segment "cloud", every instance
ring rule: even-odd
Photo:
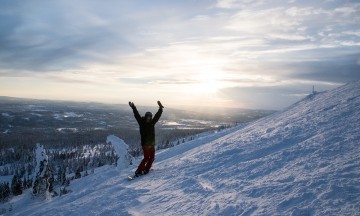
[[[72,69],[80,69],[89,64],[102,64],[115,63],[120,58],[131,56],[135,53],[146,52],[153,47],[157,47],[172,43],[181,41],[190,37],[188,29],[193,28],[194,34],[205,31],[192,24],[202,22],[203,28],[208,16],[196,14],[185,19],[178,15],[182,14],[184,9],[190,12],[203,5],[198,4],[177,8],[168,8],[175,5],[159,5],[146,3],[142,4],[113,1],[102,3],[95,1],[79,1],[75,2],[65,0],[60,2],[39,1],[17,4],[10,1],[3,8],[0,13],[4,17],[0,21],[0,35],[1,55],[0,66],[3,69],[26,70],[36,72]]]
[[[130,46],[125,39],[113,32],[109,23],[108,17],[102,17],[97,13],[90,13],[91,9],[86,10],[86,7],[81,7],[75,3],[70,3],[66,1],[57,2],[41,1],[36,1],[32,2],[24,2],[15,7],[12,3],[4,4],[11,8],[17,8],[11,12],[6,12],[4,8],[0,13],[5,18],[0,20],[0,26],[12,26],[9,28],[1,28],[0,33],[0,44],[3,48],[0,52],[1,59],[0,64],[2,68],[25,70],[37,72],[81,67],[82,64],[93,61],[101,61],[106,62],[107,58],[110,59],[111,49],[115,49],[123,51],[130,49]]]
[[[226,98],[232,101],[232,103],[240,103],[247,108],[273,109],[279,109],[287,106],[290,102],[295,102],[305,95],[304,91],[294,88],[289,90],[288,88],[281,86],[282,87],[266,86],[262,87],[238,87],[226,88],[221,90],[221,94]],[[310,87],[309,90],[310,93]]]
[[[2,79],[9,77],[32,77],[44,79],[63,84],[104,85],[126,92],[130,89],[138,91],[149,87],[157,93],[162,91],[180,94],[185,92],[189,98],[196,92],[196,87],[203,90],[212,83],[218,89],[224,89],[224,97],[237,98],[235,93],[238,89],[251,94],[247,89],[257,87],[254,91],[261,97],[260,91],[264,90],[275,96],[284,93],[284,89],[279,90],[279,86],[291,89],[291,83],[320,83],[326,87],[332,86],[327,83],[343,83],[359,78],[360,14],[360,4],[353,1],[311,1],[219,0],[214,3],[206,1],[122,1],[112,0],[106,1],[80,0],[75,2],[69,0],[57,1],[35,0],[30,2],[13,0],[4,0],[0,9],[0,75]],[[282,97],[284,102],[303,92],[291,91]]]
[[[183,79],[176,79],[169,77],[164,76],[158,77],[151,76],[151,77],[131,78],[119,78],[118,81],[122,83],[130,84],[143,85],[150,85],[148,84],[155,85],[153,84],[158,85],[190,85],[197,84],[198,82],[198,80],[191,79],[187,79],[185,76]]]
[[[288,19],[284,13],[284,8],[279,7],[277,8],[272,8],[260,10],[253,10],[249,9],[245,10],[242,10],[237,13],[233,15],[229,23],[226,27],[231,30],[234,30],[241,33],[248,34],[255,36],[261,35],[265,33],[287,32],[291,30],[296,29],[299,24],[297,20],[293,19]]]
[[[312,93],[313,85],[316,91],[323,91],[327,89],[332,88],[339,86],[338,84],[317,82],[309,81],[289,81],[287,82],[279,83],[276,85],[250,86],[246,87],[234,87],[221,89],[220,93],[224,99],[228,99],[233,104],[240,104],[244,107],[248,108],[252,108],[271,109],[277,110],[282,109]]]
[[[267,59],[264,53],[260,61],[255,59],[247,62],[233,62],[224,66],[223,70],[230,74],[234,74],[239,78],[243,77],[244,78],[248,77],[248,82],[267,85],[270,83],[274,83],[274,84],[289,80],[296,80],[324,82],[337,83],[345,83],[360,79],[360,66],[357,61],[360,57],[360,53],[351,54],[354,52],[343,55],[340,54],[341,50],[328,48],[321,51],[321,53],[328,52],[328,54],[319,56],[320,54],[311,49],[302,51],[302,55],[298,52],[293,53],[289,52],[283,53],[289,58],[285,61],[280,57],[274,58],[270,57]],[[243,83],[239,81],[243,85],[247,86],[247,82]],[[341,51],[346,53],[346,49]]]
[[[4,8],[0,14],[5,17],[1,20],[0,42],[3,48],[0,55],[3,59],[0,63],[1,68],[35,71],[50,71],[82,68],[89,64],[106,64],[110,63],[118,64],[118,59],[137,53],[142,53],[148,58],[147,52],[159,49],[174,51],[172,45],[182,42],[186,52],[192,53],[185,45],[196,47],[205,51],[210,50],[217,56],[225,55],[229,56],[234,55],[238,57],[242,53],[249,57],[259,57],[267,52],[294,50],[317,43],[331,46],[358,45],[359,39],[352,25],[344,29],[345,24],[354,25],[358,19],[359,6],[348,6],[325,9],[313,6],[301,7],[276,1],[270,4],[265,1],[218,1],[217,6],[221,8],[232,8],[232,10],[219,12],[213,8],[203,10],[199,14],[199,8],[203,8],[203,4],[188,6],[178,3],[169,11],[169,4],[157,8],[155,4],[145,4],[141,7],[137,4],[111,1],[106,4],[95,1],[80,1],[76,3],[68,1],[55,2],[39,1],[21,4],[20,8],[10,1],[6,3]],[[336,26],[342,27],[343,34],[337,31]],[[279,49],[280,46],[288,46],[283,48]]]
[[[356,55],[344,56],[339,56],[335,58],[330,58],[325,60],[319,61],[306,62],[296,63],[292,63],[284,66],[293,72],[289,76],[289,78],[301,79],[306,80],[313,80],[326,82],[343,83],[347,83],[356,80],[360,80],[360,66],[357,62],[357,60],[360,56],[360,52]]]
[[[225,9],[235,9],[233,8],[239,9],[244,8],[261,6],[267,3],[266,2],[265,0],[218,0],[216,4],[216,8],[217,7]]]

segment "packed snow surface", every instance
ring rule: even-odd
[[[183,215],[360,215],[360,82],[355,82],[330,91],[310,95],[287,109],[246,125],[242,125],[215,133],[205,133],[194,140],[157,153],[153,169],[148,175],[129,181],[125,177],[134,171],[139,161],[127,169],[120,171],[112,166],[102,167],[87,177],[72,182],[70,187],[73,192],[46,202],[29,199],[28,193],[12,200],[12,215]]]

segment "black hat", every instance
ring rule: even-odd
[[[145,114],[145,118],[148,117],[152,117],[152,113],[150,112],[146,112]]]

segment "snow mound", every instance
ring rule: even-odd
[[[122,170],[128,167],[132,162],[132,158],[129,153],[128,151],[129,147],[123,140],[114,135],[109,135],[107,138],[106,142],[112,144],[117,154],[118,158],[117,162],[117,166],[119,170]]]
[[[226,130],[218,134],[205,134],[186,144],[158,153],[154,166],[154,170],[145,176],[129,182],[126,178],[127,172],[114,172],[114,168],[109,166],[101,168],[94,174],[74,182],[70,186],[74,192],[46,203],[23,205],[13,203],[13,213],[22,215],[151,215],[359,215],[360,209],[360,82],[355,82],[327,92],[312,94],[285,110],[243,126]],[[133,172],[137,164],[124,171]]]

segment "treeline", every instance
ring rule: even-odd
[[[48,156],[47,167],[47,172],[49,176],[51,189],[50,192],[54,192],[55,195],[64,193],[64,187],[58,192],[53,190],[54,186],[64,186],[70,184],[70,181],[85,176],[94,171],[95,168],[107,165],[115,164],[118,158],[112,145],[108,143],[103,143],[101,144],[86,145],[82,146],[64,149],[50,149],[46,150],[46,155]],[[4,176],[9,175],[13,175],[11,183],[5,182],[0,183],[0,201],[7,201],[12,196],[21,195],[24,190],[32,187],[37,182],[33,182],[35,178],[35,165],[36,157],[34,149],[30,152],[22,153],[17,149],[12,149],[8,150],[2,150],[2,154],[11,153],[6,156],[7,160],[21,159],[16,162],[10,163],[3,158],[2,160],[3,165],[0,169],[0,174]]]
[[[75,133],[65,139],[72,143],[71,145],[61,145],[49,143],[44,144],[48,158],[46,171],[48,180],[46,182],[51,193],[55,195],[60,195],[67,193],[66,186],[70,184],[71,180],[80,178],[94,172],[94,169],[106,165],[114,165],[118,158],[112,144],[103,142],[109,134],[109,130],[108,131],[87,137],[84,133]],[[30,145],[25,143],[13,148],[1,148],[0,153],[0,176],[6,176],[13,175],[12,182],[4,182],[0,183],[0,201],[6,201],[13,196],[21,195],[25,189],[31,188],[35,191],[40,189],[33,189],[36,185],[35,163],[36,159],[35,150],[35,145]],[[158,150],[172,147],[194,139],[195,135],[210,130],[208,129],[171,129],[157,128],[156,147]],[[142,151],[140,141],[139,131],[135,129],[133,130],[114,130],[112,134],[122,138],[129,146],[129,153],[135,157],[142,155]],[[230,126],[224,126],[217,129],[221,130]]]
[[[33,182],[31,178],[27,178],[26,176],[22,177],[20,176],[22,175],[15,174],[12,179],[11,184],[8,183],[10,182],[1,182],[0,185],[0,201],[8,201],[11,196],[17,196],[22,194],[24,190],[25,190],[32,187]]]
[[[51,138],[46,138],[47,142],[38,142],[44,145],[45,149],[51,151],[48,156],[53,157],[57,165],[62,165],[69,167],[70,173],[76,171],[79,163],[79,158],[83,158],[84,153],[84,149],[90,149],[96,147],[94,146],[103,145],[99,150],[100,152],[94,156],[94,162],[96,167],[111,163],[112,158],[108,158],[108,156],[100,155],[102,151],[107,152],[114,152],[112,146],[108,146],[104,141],[109,134],[113,134],[124,140],[129,146],[129,151],[131,155],[135,157],[141,155],[140,137],[138,129],[115,129],[114,130],[104,131],[96,131],[82,132],[67,134],[61,133]],[[36,142],[32,139],[26,140],[26,135],[19,137],[17,144],[10,147],[7,147],[1,144],[0,147],[0,176],[16,175],[14,174],[19,172],[22,177],[26,172],[29,173],[34,169],[33,165],[34,157],[34,147]],[[187,138],[210,129],[171,129],[169,130],[158,128],[156,140],[157,149],[164,149],[175,145]]]

